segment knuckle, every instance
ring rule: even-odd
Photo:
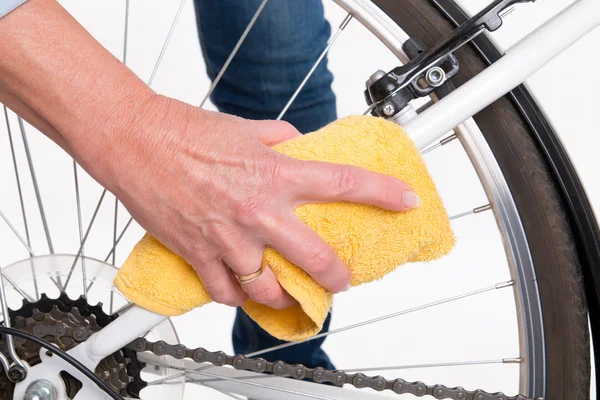
[[[279,296],[279,291],[271,285],[267,285],[252,293],[251,298],[256,302],[260,304],[270,304],[274,303],[278,300]]]
[[[215,302],[233,307],[241,305],[240,303],[240,299],[234,294],[224,291],[217,291],[212,295],[211,296],[212,298]]]
[[[278,129],[292,132],[296,132],[297,130],[292,124],[286,121],[282,120],[278,121],[277,120],[278,125],[277,127]]]
[[[260,171],[262,175],[266,180],[268,184],[278,181],[282,174],[282,167],[283,169],[282,161],[278,155],[274,155],[272,156],[264,157],[260,166]]]
[[[311,254],[309,260],[311,272],[316,273],[321,273],[326,271],[332,263],[334,258],[332,252],[328,249],[322,247],[314,250]]]
[[[358,190],[360,183],[358,178],[352,169],[347,167],[342,167],[335,177],[335,182],[342,193],[354,192]]]
[[[392,201],[397,201],[396,194],[389,184],[383,184],[385,185],[380,185],[380,188],[377,194],[378,198],[381,202],[388,203]]]
[[[236,213],[241,220],[250,223],[258,219],[258,214],[259,204],[255,198],[249,197],[239,203],[237,207]]]
[[[218,283],[216,284],[205,284],[205,287],[214,302],[231,306],[235,306],[239,305],[240,300],[236,294],[229,288],[225,285]]]

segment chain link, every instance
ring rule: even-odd
[[[168,355],[176,359],[190,359],[198,363],[209,363],[216,366],[230,366],[238,370],[243,370],[258,373],[270,373],[276,376],[297,379],[307,379],[317,383],[329,383],[340,387],[346,384],[359,388],[370,388],[377,391],[390,390],[398,394],[411,394],[417,397],[429,396],[437,399],[466,400],[544,400],[540,398],[534,399],[522,395],[508,396],[502,393],[489,393],[482,390],[469,391],[461,387],[450,388],[440,384],[434,385],[427,385],[421,381],[409,382],[402,379],[388,380],[381,376],[368,376],[361,373],[349,373],[339,370],[332,371],[320,367],[310,368],[300,364],[291,365],[281,361],[271,362],[261,358],[251,358],[241,355],[231,356],[221,351],[211,352],[202,348],[190,349],[182,345],[170,345],[162,341],[152,342],[142,338],[138,338],[127,346],[127,348],[139,352],[150,352],[158,356]]]

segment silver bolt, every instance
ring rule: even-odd
[[[446,78],[445,73],[443,69],[439,67],[431,67],[427,72],[425,78],[428,84],[434,87],[438,87],[442,85]]]
[[[52,383],[46,380],[37,380],[32,383],[27,389],[25,395],[24,400],[57,400],[57,392],[55,388]]]
[[[386,104],[383,108],[382,110],[385,115],[388,116],[392,116],[395,111],[395,110],[394,106],[390,104]]]

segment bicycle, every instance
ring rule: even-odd
[[[399,122],[425,154],[455,140],[461,143],[478,174],[490,203],[454,217],[493,212],[505,249],[510,280],[398,312],[392,317],[493,291],[513,289],[518,325],[520,356],[508,361],[519,365],[519,395],[507,395],[398,379],[388,380],[350,371],[328,371],[263,361],[254,354],[232,357],[224,353],[180,347],[176,332],[167,318],[129,304],[111,286],[117,269],[108,262],[132,220],[115,236],[112,248],[104,262],[85,255],[84,247],[106,191],[102,195],[88,226],[84,231],[79,210],[80,245],[75,255],[54,254],[22,120],[20,126],[50,254],[37,257],[32,250],[27,225],[24,239],[5,214],[0,214],[30,257],[3,268],[1,301],[3,314],[11,316],[1,329],[12,364],[4,354],[0,359],[7,376],[0,379],[0,389],[12,394],[5,398],[56,399],[145,398],[181,397],[186,378],[234,397],[242,395],[258,399],[303,398],[331,399],[380,398],[377,392],[462,400],[557,398],[579,400],[589,398],[590,361],[589,342],[597,337],[600,327],[600,231],[582,186],[554,131],[522,81],[600,23],[600,1],[578,0],[503,54],[484,32],[498,30],[508,9],[528,0],[495,0],[471,19],[453,0],[335,0],[348,14],[325,52],[352,18],[363,24],[399,58],[403,65],[389,72],[377,71],[369,78],[365,92],[369,114]],[[82,282],[83,296],[73,301],[65,293],[53,299],[41,294],[76,286],[71,282]],[[111,307],[109,314],[100,306],[93,306],[87,293],[100,286]],[[7,296],[24,298],[21,308],[9,310]],[[432,101],[420,109],[414,109],[412,101],[431,96]],[[184,4],[183,0],[164,46],[165,50]],[[141,377],[158,376],[149,384]],[[375,390],[348,390],[348,386]],[[113,305],[124,306],[113,313]],[[254,17],[259,17],[264,1]],[[26,215],[21,195],[22,213]]]

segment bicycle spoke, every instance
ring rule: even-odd
[[[268,1],[269,0],[263,0],[246,28],[230,54],[228,58],[219,72],[199,106],[199,109],[203,107],[205,103],[212,93],[222,77],[228,68],[232,60],[245,40],[248,34],[263,10]]]
[[[123,64],[127,65],[128,45],[129,18],[130,4],[130,0],[126,0],[125,9],[124,37],[123,42],[123,53],[122,60]],[[114,222],[113,228],[113,247],[116,243],[117,231],[118,213],[119,201],[115,196]],[[113,252],[113,257],[112,264],[115,265],[115,255]]]
[[[489,204],[482,206],[473,209],[469,211],[458,214],[453,215],[449,217],[450,220],[454,220],[462,218],[468,216],[480,213],[486,211],[491,210],[492,206]]]
[[[250,353],[246,354],[246,357],[253,357],[272,351],[278,350],[296,345],[307,341],[324,337],[371,324],[404,315],[445,304],[459,300],[502,288],[513,286],[514,283],[511,281],[496,284],[492,286],[480,289],[470,292],[450,297],[440,300],[404,310],[354,324],[319,334],[312,337],[301,342],[292,342],[286,343]]]
[[[105,264],[110,259],[112,254],[116,251],[116,248],[120,241],[123,236],[133,221],[133,217],[130,217],[130,218],[121,232],[115,242],[112,248],[104,260]],[[87,288],[88,292],[92,288],[95,282],[95,277],[90,283]],[[106,266],[103,266],[98,273],[98,275],[103,271]]]
[[[317,395],[301,392],[294,390],[282,388],[255,382],[251,382],[246,380],[222,376],[208,372],[173,366],[169,366],[169,368],[184,371],[184,375],[179,376],[183,376],[186,374],[201,375],[222,380],[244,384],[265,389],[273,390],[284,393],[303,396],[309,398],[320,400],[332,400],[331,398],[319,396]],[[155,381],[149,382],[148,386],[160,384],[176,378],[165,377]],[[198,382],[197,379],[191,382]]]
[[[119,206],[119,200],[115,197],[114,217],[113,232],[113,247],[117,246],[116,245],[117,235],[118,208]],[[112,290],[110,293],[110,314],[113,314],[114,298],[114,293]],[[113,250],[112,259],[112,265],[114,266],[116,263],[116,248],[114,252]]]
[[[8,111],[5,105],[3,107],[6,123],[7,130],[13,163],[19,198],[22,216],[24,225],[27,243],[31,248],[31,243],[28,224],[25,209],[20,176],[16,158],[16,154],[12,134],[12,130],[9,122]]]
[[[337,31],[331,39],[317,60],[313,65],[299,86],[294,93],[277,118],[277,120],[281,120],[291,105],[314,72],[335,42],[341,33],[352,19],[352,15],[349,13],[342,22],[339,27]]]
[[[223,390],[207,385],[200,381],[197,381],[193,380],[191,381],[187,381],[191,383],[199,384],[224,395],[236,400],[246,400],[246,399],[232,393],[227,392]]]
[[[126,0],[125,3],[125,14],[124,29],[123,50],[122,62],[126,65],[127,63],[128,38],[129,24],[129,22],[130,0]]]
[[[377,105],[378,104],[374,103],[372,104],[364,111],[362,115],[366,115],[371,113],[371,112]]]
[[[130,218],[123,229],[114,243],[113,246],[106,257],[105,256],[104,262],[107,262],[110,257],[111,259],[111,255],[116,251],[116,247],[119,243],[121,239],[133,221],[133,217],[130,217]]]
[[[25,232],[26,241],[30,252],[30,256],[32,256],[30,249],[31,249],[31,242],[28,223],[25,208],[19,171],[16,158],[16,154],[13,141],[12,132],[9,120],[7,107],[3,104],[3,108],[11,152],[18,192],[19,199]],[[39,291],[38,284],[33,264],[30,263],[31,270],[33,278],[35,294],[37,300],[39,297]]]
[[[131,303],[127,302],[129,303],[125,305],[115,311],[110,313],[110,315],[113,315],[120,314],[128,310],[134,306],[136,304],[132,303]],[[149,332],[145,334],[147,335]]]
[[[449,136],[448,137],[441,140],[437,143],[426,149],[421,152],[422,156],[430,152],[447,144],[458,138],[456,134],[453,134]]]
[[[299,342],[290,342],[267,348],[254,352],[245,354],[246,357],[252,358],[268,352],[274,351],[293,346],[312,340],[317,339],[364,326],[379,322],[400,316],[409,314],[467,298],[495,290],[514,286],[514,281],[507,281],[498,283],[494,285],[443,299],[400,311],[364,321],[326,332],[321,333]],[[184,376],[185,373],[175,374],[170,377],[162,378],[156,383],[161,383]],[[191,370],[198,372],[211,366],[210,365]]]
[[[3,272],[1,273],[4,279],[6,279],[13,288],[24,298],[32,302],[35,300],[26,292],[21,288],[17,286],[18,285]]]
[[[172,23],[168,34],[166,38],[158,58],[155,64],[150,78],[148,81],[147,85],[151,86],[155,78],[161,63],[163,59],[174,32],[179,20],[186,2],[186,0],[181,0],[177,13]]]
[[[104,260],[105,264],[109,259],[116,249],[116,247],[119,243],[121,239],[133,221],[133,217],[130,217],[130,218],[121,232],[114,244],[114,245]],[[88,292],[91,289],[95,282],[95,277],[90,283],[87,288]],[[99,274],[104,270],[105,266],[104,265],[98,273]]]
[[[50,254],[54,254],[54,250],[44,209],[43,204],[35,171],[31,154],[25,130],[23,119],[18,115],[18,121],[28,162],[29,167],[33,184],[36,197],[41,218],[45,233]]]
[[[94,223],[104,198],[107,191],[108,190],[104,189],[98,202],[97,205],[82,241],[68,275],[66,281],[64,285],[62,285],[61,291],[64,291],[67,287],[73,273],[76,265],[81,255],[83,248],[88,237],[92,227]]]
[[[54,254],[54,250],[50,234],[45,212],[38,183],[28,142],[23,119],[18,115],[18,122],[29,167],[33,185],[40,214],[50,254]],[[60,289],[62,285],[61,278],[59,275],[56,280],[51,278],[49,279]],[[30,253],[32,253],[30,248],[27,249]],[[23,240],[19,237],[23,244],[25,244]],[[8,220],[4,219],[8,222]]]
[[[27,250],[32,258],[33,257],[36,256],[35,255],[31,248],[28,244],[18,232],[16,228],[14,226],[2,211],[0,209],[0,218],[2,218],[10,229],[14,234]]]
[[[420,369],[444,367],[455,367],[462,366],[483,365],[506,364],[518,364],[522,362],[522,359],[518,358],[506,358],[502,359],[466,361],[437,363],[391,366],[375,367],[344,369],[340,369],[348,373],[353,373],[375,371],[397,370],[410,369]],[[264,374],[259,376],[255,376],[239,377],[238,379],[244,380],[245,379],[260,379],[273,378],[273,375]],[[171,368],[171,365],[152,362],[145,362],[149,365],[168,368]],[[211,379],[201,380],[204,384],[212,382],[219,381],[218,377],[217,379]],[[200,371],[214,366],[209,364],[207,365],[193,370]],[[185,374],[177,374],[177,377],[181,377]],[[171,378],[167,376],[168,380],[176,379],[175,377]],[[160,379],[165,382],[166,377]],[[186,382],[194,382],[191,380],[186,380]]]
[[[123,55],[122,60],[123,64],[127,65],[128,38],[129,14],[130,4],[130,0],[126,0],[125,11],[124,37],[123,42]],[[115,197],[114,213],[113,234],[113,247],[116,247],[117,232],[118,218],[119,200]],[[110,293],[109,312],[112,316],[113,313],[114,303],[114,293],[111,289]],[[113,251],[112,260],[112,265],[115,265],[116,261],[116,251]]]
[[[86,272],[85,263],[85,253],[83,245],[82,247],[83,239],[83,228],[82,224],[81,201],[80,196],[78,175],[77,168],[77,164],[75,160],[73,160],[74,179],[75,185],[76,205],[77,211],[78,225],[78,229],[81,249],[82,259],[82,277],[83,291],[84,297],[88,298],[87,297]]]
[[[348,373],[368,372],[393,370],[416,369],[447,367],[455,367],[466,366],[481,365],[504,364],[517,364],[521,362],[521,358],[503,358],[505,359],[485,360],[465,361],[421,364],[405,365],[391,366],[377,367],[359,368],[349,369],[341,369]]]

